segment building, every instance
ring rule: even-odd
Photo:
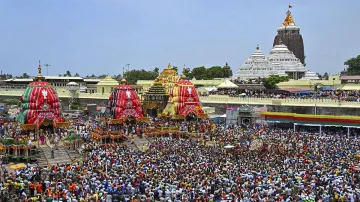
[[[48,81],[52,86],[52,87],[58,91],[65,90],[68,83],[73,82],[79,84],[80,90],[80,92],[84,93],[95,93],[97,92],[96,85],[100,80],[101,79],[85,79],[81,77],[72,77],[50,76],[44,76],[47,82]],[[1,89],[10,90],[23,90],[27,88],[27,86],[35,79],[29,78],[12,78],[10,79],[6,79],[3,83],[2,82],[0,87]]]
[[[277,45],[282,45],[283,44],[287,46],[290,51],[294,53],[295,57],[299,59],[301,63],[305,65],[305,60],[304,45],[302,36],[300,33],[300,27],[296,25],[293,18],[290,10],[288,10],[286,14],[286,17],[284,21],[277,30],[277,34],[274,39],[273,46],[273,47]]]
[[[300,79],[303,80],[318,80],[320,79],[318,75],[316,75],[318,74],[312,71],[308,70],[309,71],[305,72],[305,75]]]
[[[110,94],[115,88],[115,87],[119,85],[118,81],[117,81],[109,76],[106,76],[105,78],[101,80],[96,84],[97,92],[97,93],[104,94]]]
[[[344,85],[341,84],[341,79],[340,81],[339,75],[329,75],[329,78],[326,80],[321,80],[317,79],[315,80],[309,79],[290,80],[286,82],[281,82],[277,84],[278,88],[281,89],[300,89],[315,90],[319,89],[317,88],[318,86],[322,87],[320,89],[329,89],[342,90]]]
[[[301,62],[292,51],[289,50],[287,46],[283,44],[281,40],[279,40],[279,45],[275,45],[267,57],[268,60],[271,64],[272,69],[280,75],[288,75],[290,78],[295,79],[300,79],[305,74],[306,70],[304,66]]]
[[[258,45],[251,56],[247,58],[233,78],[236,79],[250,79],[265,78],[271,76],[269,75],[289,76],[290,78],[297,79],[301,78],[306,72],[304,65],[300,61],[284,44],[280,44],[273,47],[268,56],[264,55]]]

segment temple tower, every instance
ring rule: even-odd
[[[277,30],[277,34],[278,33],[275,37],[274,41],[273,46],[277,45],[281,45],[283,44],[287,46],[290,51],[294,53],[295,56],[299,59],[301,63],[305,65],[305,61],[304,46],[302,35],[300,33],[300,27],[298,27],[295,23],[290,10],[291,6],[289,6],[289,10],[287,11],[285,20],[284,21]]]

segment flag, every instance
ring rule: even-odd
[[[290,8],[292,8],[292,5],[287,6]]]

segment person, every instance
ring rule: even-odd
[[[32,182],[30,182],[29,189],[30,193],[30,197],[33,197],[35,192],[35,184]]]
[[[55,158],[54,155],[54,148],[51,148],[51,158]]]

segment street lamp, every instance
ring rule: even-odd
[[[52,65],[46,64],[43,65],[45,66],[47,71],[46,74],[48,77],[48,67]]]

